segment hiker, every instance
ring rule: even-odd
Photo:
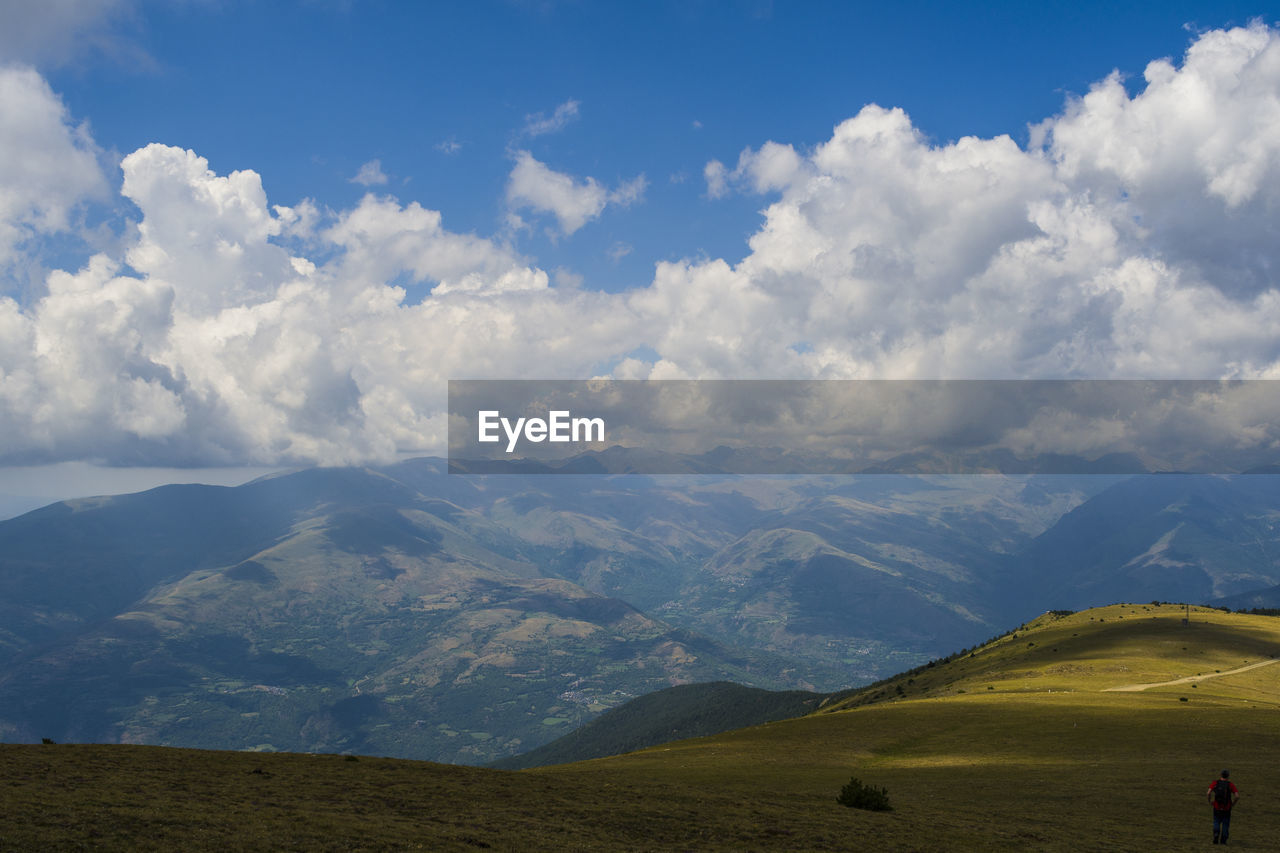
[[[1239,798],[1239,792],[1235,785],[1229,781],[1229,771],[1224,768],[1219,779],[1214,780],[1210,785],[1206,797],[1213,807],[1213,844],[1227,844],[1230,824],[1231,810]]]

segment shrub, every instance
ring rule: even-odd
[[[56,741],[47,737],[43,737],[41,743],[47,745],[51,745],[56,744]]]
[[[874,811],[892,811],[888,798],[887,789],[863,785],[857,777],[853,777],[841,790],[836,802],[848,807]]]

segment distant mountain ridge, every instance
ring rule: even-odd
[[[1205,603],[1234,610],[1265,609],[1280,609],[1280,585],[1264,589],[1216,599]]]
[[[0,680],[0,738],[228,745],[274,749],[385,752],[479,762],[551,736],[624,699],[678,682],[730,677],[783,686],[765,656],[741,653],[645,616],[630,605],[541,573],[523,554],[526,545],[463,506],[422,494],[378,471],[341,469],[304,471],[231,489],[181,485],[130,496],[59,504],[0,525],[5,668]]]
[[[1158,475],[1124,480],[1075,508],[1018,554],[1015,593],[1046,609],[1054,607],[1082,608],[1119,600],[1148,601],[1153,599],[1202,602],[1270,587],[1280,581],[1280,477],[1273,475],[1245,475],[1231,478],[1190,475]]]
[[[729,680],[752,687],[830,692],[875,680],[991,636],[1039,611],[1110,600],[1199,600],[1280,585],[1274,518],[1280,518],[1280,491],[1272,477],[987,477],[447,476],[442,460],[414,460],[379,469],[313,469],[267,477],[239,487],[171,486],[138,494],[61,503],[0,523],[0,739],[102,740],[243,748],[368,752],[482,764],[532,749],[633,698],[678,684]]]
[[[766,447],[717,447],[701,453],[682,453],[642,447],[612,446],[600,451],[587,451],[557,459],[516,457],[476,458],[454,455],[448,460],[449,471],[459,474],[556,475],[612,474],[669,475],[685,474],[716,475],[946,475],[993,474],[1020,475],[1088,475],[1129,476],[1163,470],[1160,464],[1131,453],[1113,453],[1091,458],[1049,452],[1022,457],[1005,448],[948,452],[936,450],[901,453],[883,459],[834,457],[829,453]],[[1217,460],[1228,474],[1234,471],[1222,460]],[[1203,460],[1212,471],[1214,460]]]

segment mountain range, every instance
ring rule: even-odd
[[[449,475],[442,460],[420,459],[376,469],[313,469],[273,476],[238,487],[169,486],[133,495],[66,501],[0,523],[0,738],[383,754],[464,763],[491,763],[535,748],[636,697],[674,685],[728,680],[753,687],[829,692],[867,683],[992,636],[1044,610],[1122,600],[1193,600],[1257,593],[1280,584],[1280,485],[1273,476],[763,476]]]

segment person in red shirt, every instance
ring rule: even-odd
[[[1219,779],[1214,780],[1210,785],[1207,794],[1207,799],[1213,806],[1213,844],[1227,844],[1230,824],[1231,810],[1239,798],[1239,792],[1235,785],[1229,781],[1229,771],[1224,769]]]

